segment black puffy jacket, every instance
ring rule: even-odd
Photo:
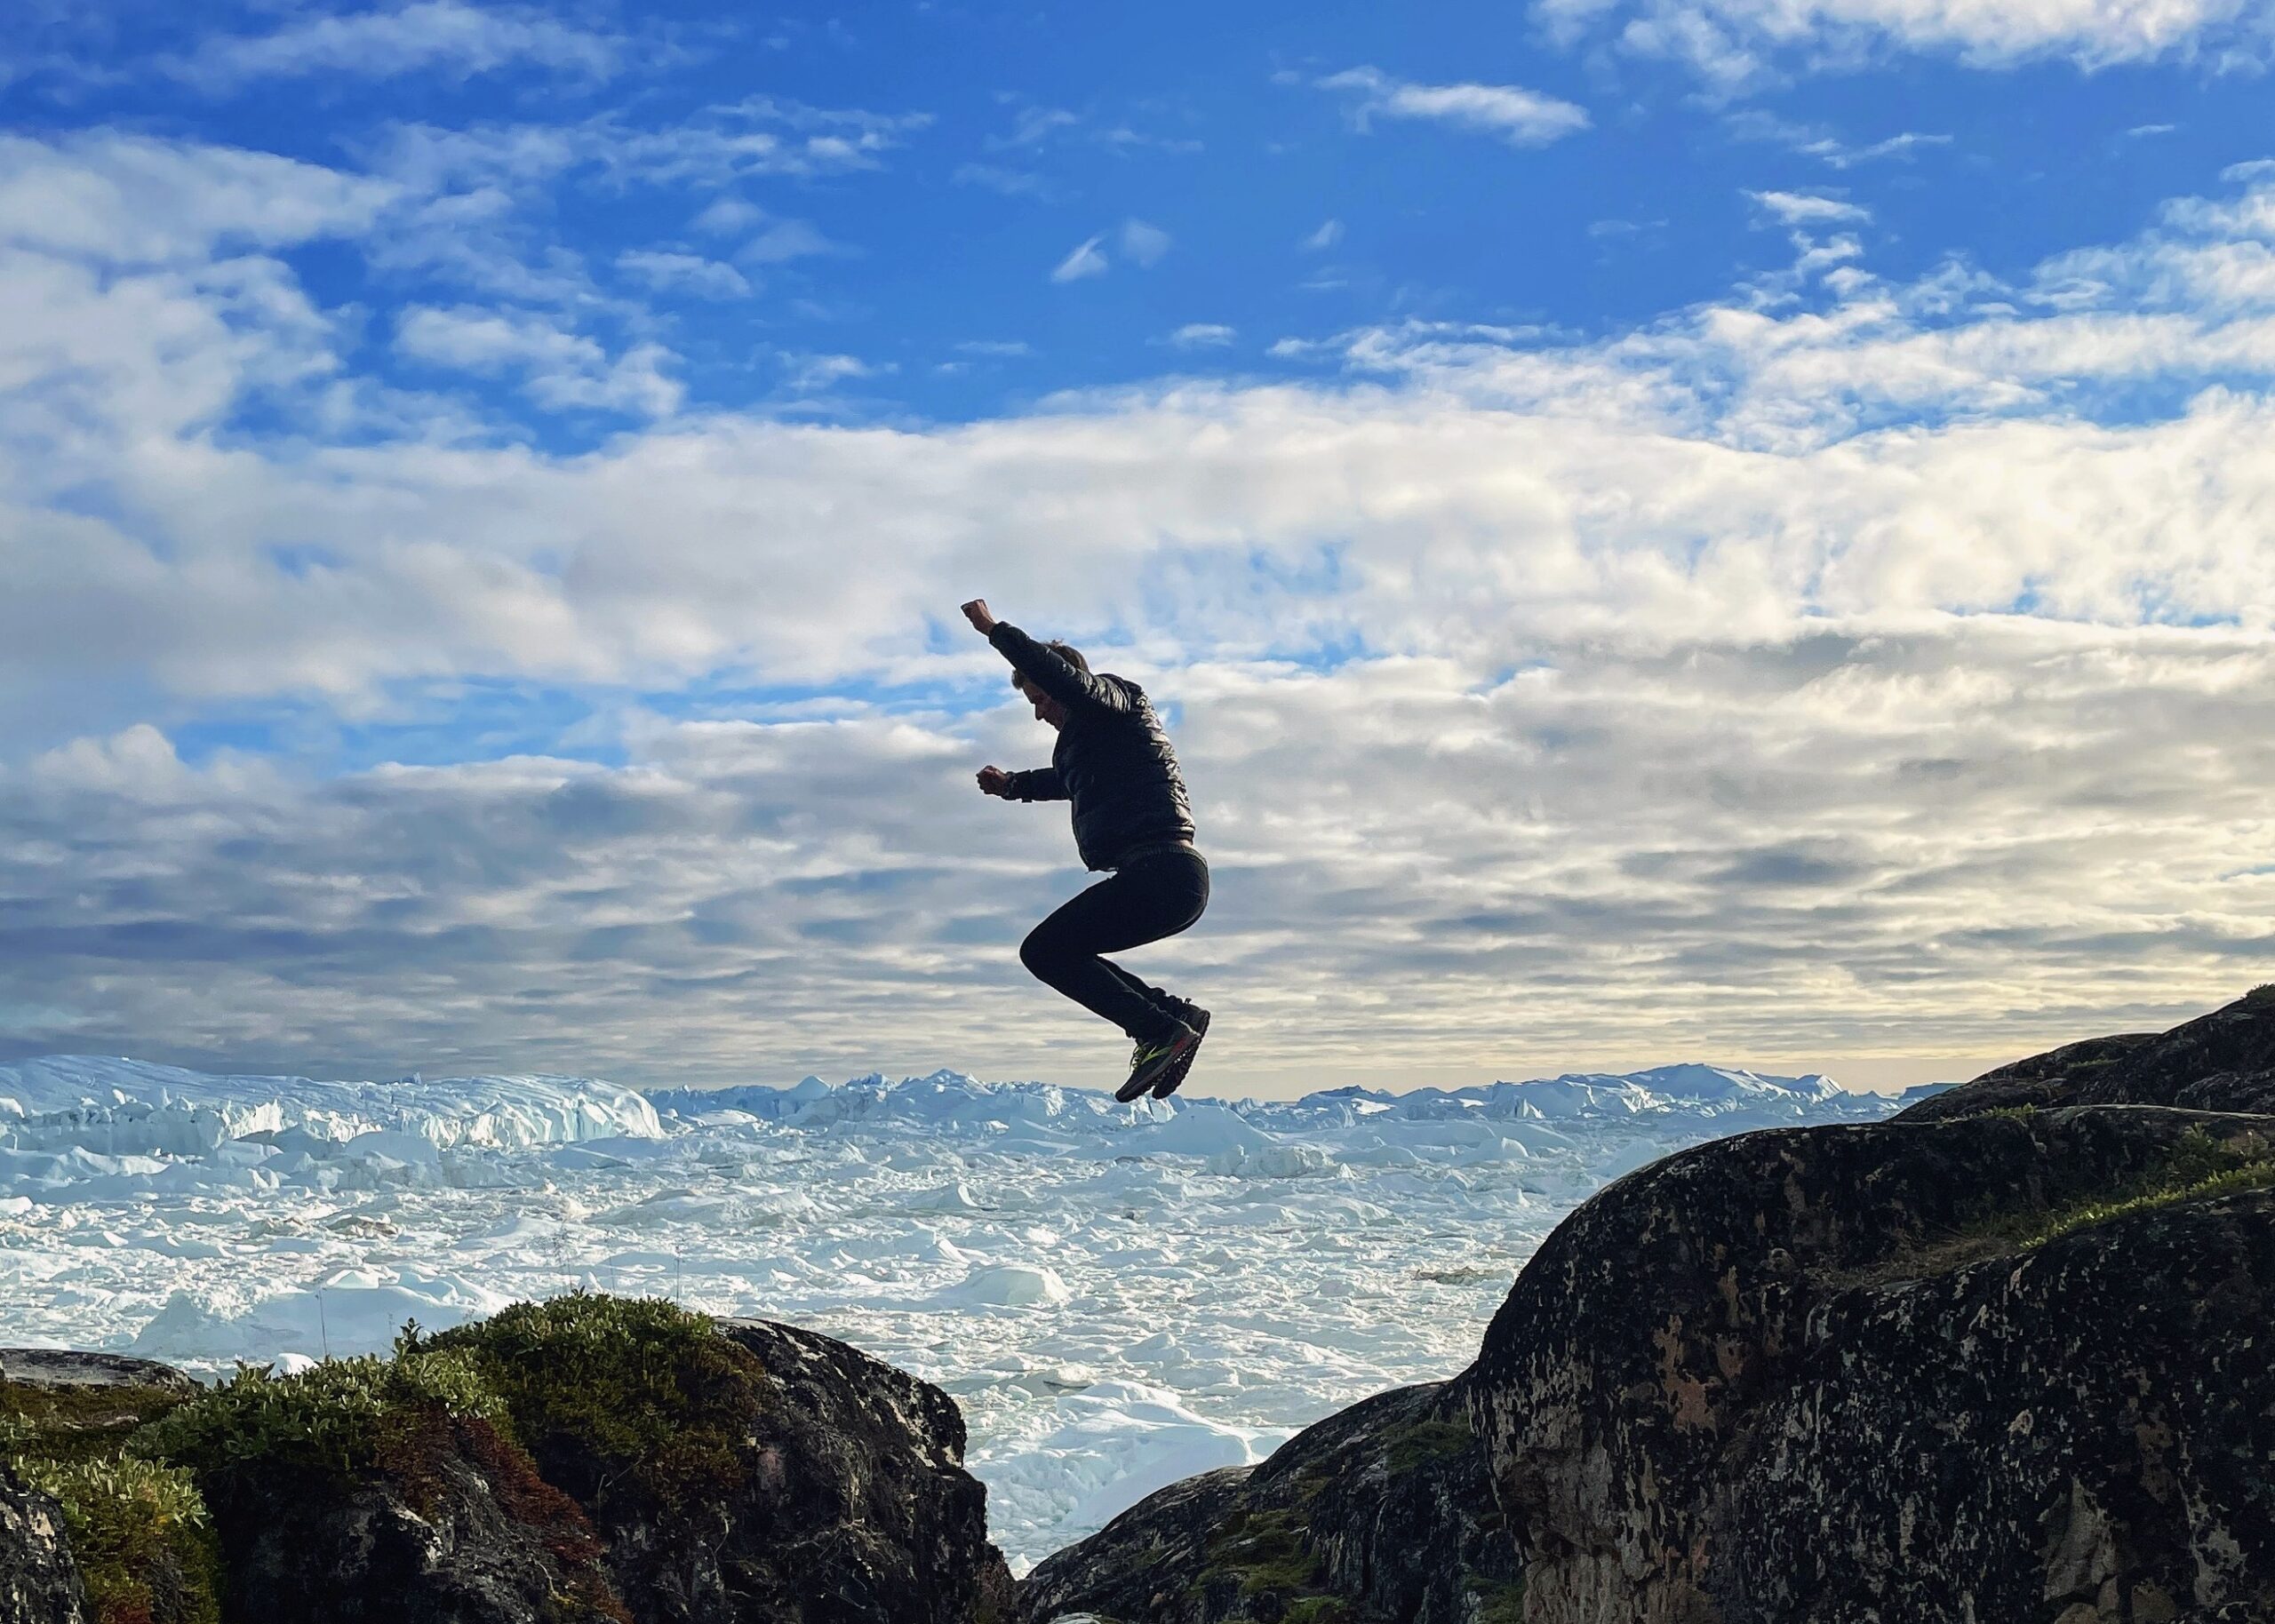
[[[1193,839],[1195,832],[1186,792],[1170,742],[1142,688],[1118,676],[1084,672],[1008,623],[998,621],[989,640],[1024,676],[1067,711],[1050,768],[1010,773],[1007,798],[1026,800],[1070,800],[1077,851],[1089,870],[1114,867],[1125,855],[1144,847]]]

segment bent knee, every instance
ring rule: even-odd
[[[1051,980],[1051,970],[1062,957],[1060,951],[1044,927],[1039,927],[1028,934],[1020,944],[1019,956],[1024,966],[1039,979]]]

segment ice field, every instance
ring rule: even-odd
[[[1562,1214],[1604,1182],[1684,1144],[1755,1127],[1880,1118],[1898,1099],[1698,1064],[1398,1095],[1344,1089],[1289,1103],[1176,1102],[1123,1106],[1092,1092],[960,1076],[649,1095],[587,1078],[530,1077],[357,1083],[211,1075],[122,1060],[52,1058],[0,1067],[0,1342],[132,1349],[212,1374],[239,1358],[293,1364],[323,1354],[384,1350],[407,1318],[433,1329],[572,1286],[671,1295],[697,1309],[808,1325],[942,1384],[962,1405],[995,1536],[1019,1571],[1178,1477],[1259,1459],[1298,1427],[1379,1389],[1463,1367],[1519,1267]]]

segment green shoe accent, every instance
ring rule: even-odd
[[[1180,1024],[1169,1036],[1151,1043],[1140,1042],[1134,1052],[1130,1077],[1116,1093],[1117,1102],[1128,1103],[1145,1094],[1153,1082],[1199,1041],[1198,1034]]]
[[[1155,1099],[1166,1098],[1174,1094],[1188,1077],[1201,1043],[1209,1031],[1210,1013],[1195,1006],[1186,1005],[1184,1019],[1194,1033],[1194,1040],[1151,1084],[1151,1095]]]

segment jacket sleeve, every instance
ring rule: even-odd
[[[1008,622],[997,622],[988,640],[1017,669],[1045,694],[1072,710],[1126,713],[1131,709],[1128,689],[1117,681],[1080,669]]]
[[[1011,772],[1006,798],[1025,801],[1057,800],[1070,799],[1057,768],[1042,768]]]

